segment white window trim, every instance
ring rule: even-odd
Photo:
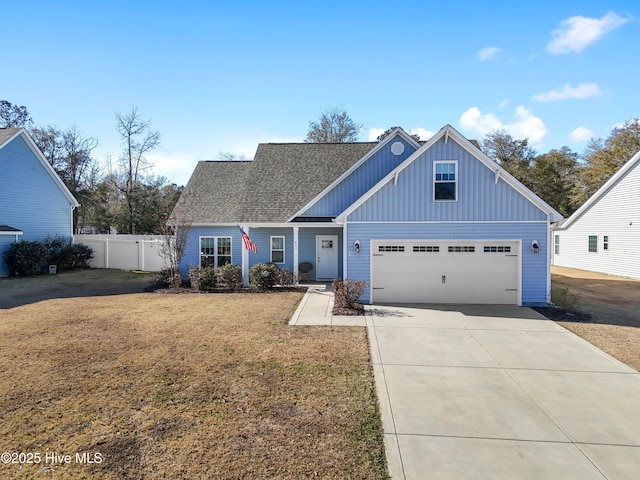
[[[588,235],[588,253],[598,253],[598,235]],[[591,249],[592,244],[591,242],[591,238],[595,238],[594,247],[596,249],[592,250]]]
[[[286,263],[286,239],[284,235],[277,235],[273,236],[270,236],[270,261],[271,263],[282,264]],[[274,250],[277,251],[282,251],[282,258],[283,258],[282,262],[274,262],[273,259],[273,251],[274,253],[273,244],[273,239],[276,238],[282,238],[282,250]]]
[[[433,191],[432,198],[433,202],[457,202],[459,197],[458,196],[458,183],[459,175],[458,164],[458,160],[438,160],[433,162],[432,183],[432,187]],[[454,179],[455,187],[455,200],[439,200],[435,198],[436,191],[435,187],[437,183],[449,183],[450,181],[445,182],[443,181],[436,182],[436,165],[441,164],[451,164],[452,162],[455,166],[455,181]]]
[[[203,256],[202,251],[202,239],[207,239],[211,238],[214,239],[214,252],[213,256],[214,260],[214,265],[218,265],[218,238],[230,238],[230,263],[233,264],[233,235],[220,235],[216,236],[206,235],[203,236],[199,236],[199,240],[198,244],[199,248],[199,261],[198,265],[202,267],[202,260]],[[204,257],[211,257],[211,255],[207,255]]]

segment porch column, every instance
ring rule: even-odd
[[[241,238],[242,248],[242,268],[243,284],[246,288],[249,284],[249,252],[247,248],[245,248],[244,243]],[[243,229],[248,236],[250,236],[250,227],[243,227]]]
[[[294,226],[293,229],[293,273],[295,281],[295,285],[299,285],[298,276],[299,275],[298,268],[299,265],[298,252],[299,226]]]

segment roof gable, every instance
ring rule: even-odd
[[[375,146],[374,142],[360,143],[311,143],[289,144],[259,144],[254,161],[234,162],[199,162],[187,185],[178,206],[188,206],[191,224],[233,223],[240,222],[271,223],[282,223],[286,221]]]
[[[354,212],[389,185],[396,184],[403,173],[414,175],[417,173],[410,170],[416,161],[430,156],[434,152],[452,140],[465,152],[466,157],[486,167],[483,171],[485,184],[495,184],[495,190],[501,189],[517,192],[522,199],[526,203],[551,221],[556,221],[563,219],[561,215],[502,168],[452,127],[450,125],[446,125],[419,149],[391,172],[337,217],[336,221],[340,222],[357,217]],[[446,206],[438,201],[440,212],[450,212],[449,220],[455,219],[454,213],[455,205]],[[431,178],[430,165],[417,174],[423,179]],[[439,158],[434,157],[430,160],[456,160],[453,158],[447,158],[446,153],[441,153]],[[417,195],[424,193],[417,189],[413,193]],[[504,201],[505,207],[510,209],[509,202]],[[458,220],[465,218],[457,212]],[[444,148],[442,152],[451,151]],[[446,218],[438,218],[440,222]],[[428,201],[430,199],[424,199],[423,203]],[[498,191],[491,193],[495,196]],[[476,177],[475,182],[480,181]],[[524,204],[522,208],[527,208]],[[467,187],[468,183],[463,188]]]
[[[558,228],[562,229],[566,229],[574,223],[606,196],[606,195],[629,175],[634,169],[639,168],[640,162],[640,151],[639,151],[634,155],[604,184],[577,210]]]
[[[71,206],[76,207],[80,206],[80,205],[39,149],[31,137],[24,128],[7,128],[5,129],[0,129],[0,150],[1,150],[13,142],[16,138],[21,137],[35,157],[39,162],[69,202]]]
[[[399,127],[394,130],[363,156],[291,217],[290,221],[297,217],[312,216],[323,216],[334,217],[364,193],[389,171],[400,163],[421,146],[419,143]]]

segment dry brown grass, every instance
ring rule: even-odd
[[[286,323],[302,295],[292,292],[267,294],[165,295],[151,293],[48,300],[0,311],[0,399],[0,451],[42,453],[40,465],[0,465],[0,478],[42,478],[47,470],[53,478],[322,478],[387,478],[383,442],[365,331],[361,328],[289,327]],[[102,463],[90,465],[75,463],[75,452],[101,453]],[[44,453],[71,454],[73,462],[65,465],[44,464]]]
[[[576,298],[574,309],[590,314],[590,319],[584,322],[579,315],[573,319],[569,318],[558,323],[629,366],[640,371],[640,281],[591,272],[552,266],[552,285],[556,288],[566,289],[568,293]]]

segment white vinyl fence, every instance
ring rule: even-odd
[[[91,267],[96,268],[135,270],[157,272],[165,268],[164,261],[161,255],[160,247],[164,237],[160,235],[128,235],[124,234],[114,235],[97,235],[74,235],[74,243],[87,245],[93,249],[93,257],[89,263]]]

